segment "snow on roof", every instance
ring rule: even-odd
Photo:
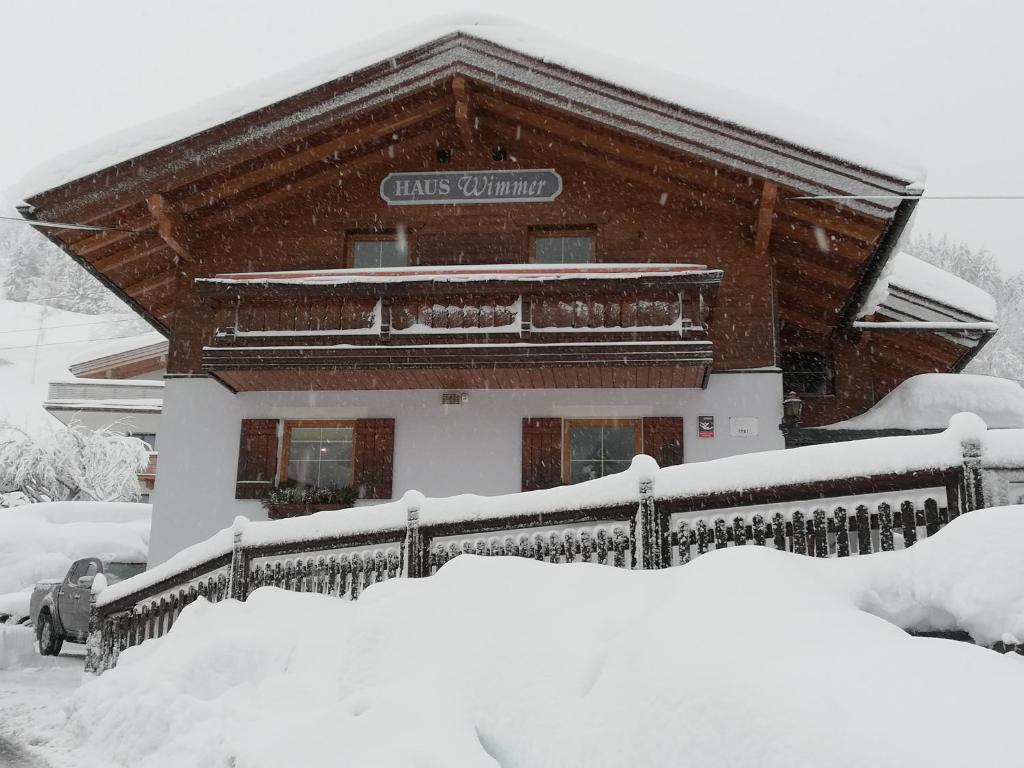
[[[536,264],[528,265],[506,264],[482,266],[466,265],[360,269],[347,269],[219,274],[212,278],[199,278],[199,282],[223,283],[326,284],[379,283],[432,281],[455,282],[493,280],[539,281],[573,279],[639,278],[657,276],[707,273],[711,276],[721,274],[721,270],[708,270],[704,265],[684,264],[624,264],[550,265]]]
[[[899,250],[892,257],[866,301],[861,316],[874,314],[889,296],[889,287],[893,286],[962,311],[986,321],[995,321],[997,316],[997,306],[994,298],[984,290],[955,275]]]
[[[1005,429],[1024,429],[1024,389],[1014,381],[997,377],[971,374],[928,373],[912,377],[903,382],[865,413],[848,420],[827,426],[821,429],[853,429],[868,430],[901,429],[912,430],[944,428],[954,414],[965,412],[977,414],[990,428]]]
[[[110,357],[143,349],[160,344],[167,345],[167,340],[163,335],[155,331],[114,340],[106,343],[87,346],[84,351],[69,363],[69,367],[83,366]]]
[[[582,47],[547,32],[502,17],[483,14],[453,14],[410,25],[319,58],[268,79],[251,84],[195,106],[120,132],[57,157],[33,170],[14,187],[15,194],[23,199],[153,150],[281,100],[394,57],[448,35],[460,33],[494,43],[607,82],[727,122],[900,179],[918,188],[926,175],[923,167],[894,154],[892,150],[841,126],[819,120],[742,93]]]

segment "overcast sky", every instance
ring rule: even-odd
[[[718,0],[714,3],[640,0],[612,3],[525,0],[490,4],[479,0],[472,6],[536,25],[590,47],[756,95],[852,128],[901,150],[929,168],[927,194],[1024,195],[1024,54],[1019,32],[1024,25],[1024,2],[970,0],[842,0]],[[0,16],[0,116],[0,189],[13,184],[32,166],[108,133],[171,112],[372,35],[440,13],[467,8],[467,3],[430,0],[355,2],[309,2],[302,0],[181,0],[158,2],[91,0],[87,2],[4,3]],[[1024,250],[1018,230],[1024,215],[1024,202],[922,201],[915,231],[943,234],[992,250],[1007,271],[1024,271]]]

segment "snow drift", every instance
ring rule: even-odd
[[[822,429],[856,429],[873,430],[896,429],[916,430],[923,429],[944,429],[954,415],[963,412],[973,413],[982,418],[989,428],[999,429],[1024,428],[1024,387],[1011,380],[992,376],[961,373],[953,374],[932,373],[913,376],[901,383],[866,412],[853,418],[827,426]]]
[[[981,642],[1024,634],[1024,506],[972,512],[909,550],[844,560],[818,560],[753,546],[717,551],[680,568],[641,573],[591,565],[550,565],[522,559],[458,557],[429,579],[395,580],[372,586],[357,603],[263,588],[245,602],[195,603],[185,609],[169,635],[123,652],[116,668],[82,687],[69,706],[69,725],[56,737],[109,761],[140,766],[372,765],[377,766],[780,766],[911,766],[1012,765],[1019,762],[1017,713],[1024,669],[1016,660],[966,643],[910,637],[896,626],[969,629]]]
[[[151,512],[151,506],[147,504],[91,502],[57,502],[25,505],[9,509],[0,509],[0,614],[26,616],[32,587],[38,581],[49,579],[63,579],[72,561],[84,557],[111,554],[145,560],[148,548]]]

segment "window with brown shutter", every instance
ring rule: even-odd
[[[522,490],[527,491],[555,487],[562,484],[562,418],[524,418],[522,430]]]
[[[278,421],[274,419],[242,419],[241,428],[236,489],[236,499],[259,499],[273,486],[277,467],[278,439]]]
[[[661,467],[683,464],[683,446],[684,426],[682,417],[647,417],[642,420],[643,438],[643,453],[653,457]]]
[[[242,423],[236,493],[238,499],[260,499],[272,488],[276,480],[283,486],[331,488],[351,484],[364,499],[388,499],[392,497],[392,489],[395,419],[323,420],[307,420],[285,421],[283,427],[282,462],[278,470],[278,421],[270,419],[244,419]]]
[[[395,420],[387,418],[375,418],[373,419],[360,419],[355,422],[353,445],[353,485],[359,492],[360,498],[373,499],[392,499],[393,464],[395,433]]]

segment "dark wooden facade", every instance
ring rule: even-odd
[[[845,203],[793,199],[802,193],[857,188],[904,191],[907,183],[627,91],[458,33],[29,199],[31,217],[114,227],[112,231],[49,230],[50,237],[129,301],[170,338],[169,374],[212,374],[234,389],[489,387],[499,378],[511,387],[704,386],[708,371],[777,366],[784,351],[819,350],[833,360],[836,393],[806,402],[805,422],[824,423],[859,414],[910,374],[957,369],[968,350],[928,332],[901,334],[856,331],[850,322],[901,232],[914,201]],[[352,238],[400,230],[408,237],[413,266],[527,264],[536,233],[586,230],[595,234],[595,261],[613,263],[690,263],[721,271],[711,317],[696,312],[697,326],[674,339],[701,343],[668,363],[642,348],[631,363],[614,337],[594,337],[587,356],[542,359],[537,338],[502,354],[484,344],[479,356],[426,349],[427,337],[415,352],[399,352],[393,339],[346,357],[307,342],[282,355],[255,355],[256,342],[223,332],[260,321],[265,329],[308,331],[312,317],[365,313],[379,297],[299,286],[260,291],[198,280],[228,273],[346,268]],[[564,180],[564,191],[554,202],[492,205],[388,207],[377,191],[382,178],[393,171],[555,168]],[[602,311],[623,286],[609,286],[605,293],[564,285],[547,310],[550,324],[578,322],[559,316],[559,306],[579,302]],[[421,319],[437,295],[433,292],[391,297],[391,328]],[[700,295],[655,281],[633,299],[653,302]],[[539,77],[592,97],[562,102],[542,88]],[[483,284],[470,287],[460,306],[484,307]],[[653,115],[669,126],[660,133],[638,123]],[[481,371],[503,366],[513,375],[481,378]],[[504,306],[523,293],[505,285]],[[431,370],[427,377],[408,374],[417,367]],[[699,136],[723,136],[721,147]],[[565,339],[547,336],[544,348]],[[656,333],[641,341],[664,342]],[[242,320],[229,317],[240,306]]]

